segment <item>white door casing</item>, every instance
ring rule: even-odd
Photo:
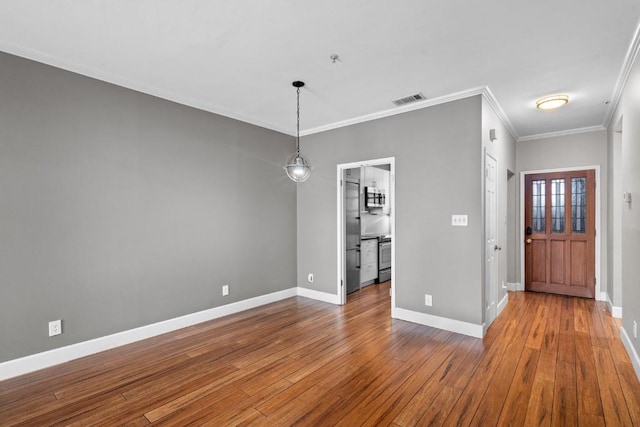
[[[395,157],[384,158],[341,164],[337,164],[337,179],[336,183],[337,207],[337,249],[337,262],[338,266],[337,277],[337,288],[338,302],[341,306],[346,303],[346,288],[345,283],[346,267],[344,245],[345,228],[344,219],[344,188],[342,185],[342,181],[344,170],[354,168],[389,164],[390,168],[388,199],[391,234],[393,236],[391,247],[391,317],[395,319],[396,306],[395,254],[396,254],[395,246],[396,242],[395,235]]]
[[[497,213],[498,209],[497,184],[497,160],[488,153],[485,153],[485,327],[488,327],[496,317],[498,288],[498,260],[497,251],[501,250],[498,240],[498,217]]]

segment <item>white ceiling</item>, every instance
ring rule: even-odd
[[[419,92],[432,100],[462,92],[471,93],[487,86],[504,112],[516,137],[527,138],[536,135],[602,126],[616,92],[616,86],[639,23],[640,0],[585,1],[581,0],[490,0],[469,2],[424,0],[331,0],[315,1],[273,0],[12,0],[0,0],[0,50],[36,60],[181,103],[291,134],[295,133],[295,91],[290,82],[300,79],[307,83],[301,94],[301,128],[305,134],[396,109],[391,100]],[[569,93],[572,103],[552,113],[535,110],[535,98],[558,92]],[[334,65],[329,56],[334,53],[341,57]]]

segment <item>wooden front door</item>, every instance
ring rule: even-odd
[[[595,174],[593,170],[525,175],[525,290],[535,291],[591,298],[595,298]]]

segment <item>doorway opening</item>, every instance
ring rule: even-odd
[[[390,282],[391,306],[391,314],[394,318],[395,295],[395,158],[384,158],[337,165],[337,217],[338,231],[337,242],[338,252],[337,292],[341,306],[347,303],[347,295],[358,291],[370,285]]]
[[[521,263],[522,281],[526,291],[538,291],[600,299],[600,237],[597,231],[600,224],[600,205],[599,188],[596,184],[599,179],[599,166],[555,170],[521,172]]]

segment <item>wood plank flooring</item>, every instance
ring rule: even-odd
[[[640,426],[640,384],[619,338],[619,322],[611,318],[603,303],[585,299],[530,293],[510,293],[508,306],[489,329],[484,341],[390,318],[389,282],[351,294],[347,306],[340,307],[297,297],[115,349],[0,383],[0,426],[74,425],[181,426],[189,425],[314,426],[411,426],[415,425],[476,426],[506,425],[511,426]]]

